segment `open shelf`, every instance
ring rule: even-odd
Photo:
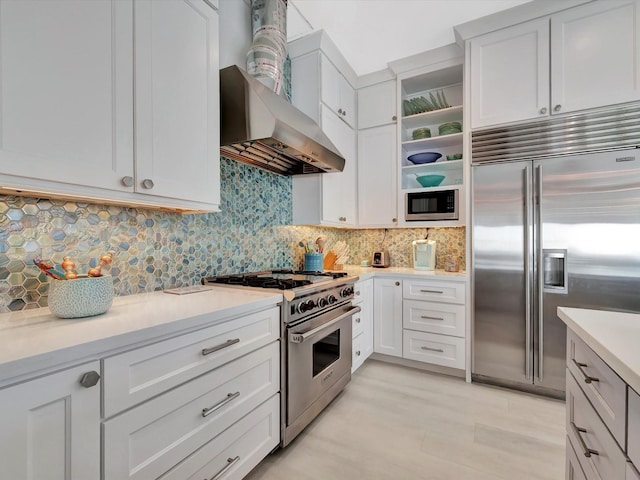
[[[439,160],[439,161],[427,164],[413,165],[405,165],[401,167],[403,172],[412,174],[417,173],[422,173],[426,174],[431,173],[446,172],[456,170],[461,170],[463,162],[463,160],[453,160],[449,161],[445,160]]]
[[[463,116],[463,109],[462,105],[458,105],[443,109],[426,112],[402,117],[402,122],[403,128],[408,128],[412,129],[422,127],[426,125],[439,124],[455,121],[462,122]]]

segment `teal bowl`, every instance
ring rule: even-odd
[[[431,175],[424,175],[416,177],[416,180],[424,187],[433,187],[438,186],[441,184],[445,177],[444,175],[439,175],[433,174]]]

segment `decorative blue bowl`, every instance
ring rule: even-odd
[[[413,154],[408,157],[408,161],[414,164],[421,164],[432,163],[436,161],[443,156],[442,154],[437,152],[423,152],[421,153]]]

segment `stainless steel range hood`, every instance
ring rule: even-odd
[[[315,122],[265,86],[258,80],[234,65],[220,70],[221,144],[221,155],[254,165],[282,175],[289,175],[330,172],[339,172],[343,170],[345,161],[336,148]]]

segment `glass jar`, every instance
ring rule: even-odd
[[[458,272],[459,270],[459,264],[458,255],[448,254],[445,256],[444,265],[444,270],[447,272]]]

